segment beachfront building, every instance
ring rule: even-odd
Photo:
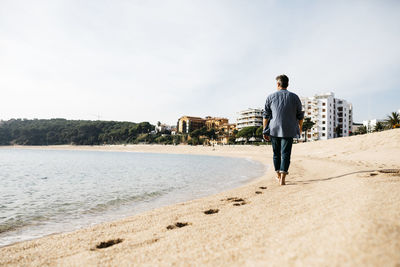
[[[352,133],[354,133],[358,131],[359,131],[360,127],[364,126],[363,125],[363,123],[357,123],[353,122],[352,127]]]
[[[224,125],[228,124],[228,119],[226,118],[214,117],[208,116],[204,119],[206,120],[205,124],[207,128],[207,130],[214,129],[218,130],[224,126]]]
[[[177,127],[175,126],[171,126],[171,135],[176,135],[177,133]]]
[[[330,92],[330,93],[316,95],[312,97],[302,97],[301,100],[305,117],[309,117],[315,123],[312,129],[306,133],[302,133],[302,139],[305,139],[305,134],[307,134],[307,140],[324,140],[338,137],[349,136],[352,131],[353,122],[352,117],[352,104],[346,101],[346,100],[335,98],[334,93]]]
[[[205,124],[206,120],[202,118],[198,117],[186,116],[181,116],[183,117],[179,118],[177,125],[177,131],[180,133],[185,133],[187,134],[197,129],[200,129],[205,126]]]
[[[155,133],[167,133],[165,132],[170,133],[171,131],[171,126],[164,124],[160,122],[158,122],[155,127]]]
[[[236,124],[230,124],[228,118],[214,117],[208,116],[204,118],[199,117],[183,116],[178,120],[177,127],[177,133],[184,133],[188,134],[193,131],[204,127],[208,130],[214,129],[217,137],[213,140],[209,140],[210,143],[221,144],[227,144],[230,136],[234,135],[234,130],[236,130]]]
[[[248,109],[238,112],[237,117],[237,121],[236,126],[239,131],[245,127],[248,127],[253,126],[258,127],[263,125],[263,111],[262,109],[258,109],[248,108]]]

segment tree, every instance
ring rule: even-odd
[[[256,137],[259,138],[263,138],[263,126],[261,126],[257,128],[256,133]]]
[[[335,129],[336,137],[341,137],[342,136],[341,133],[342,135],[342,130],[341,126],[338,125]]]
[[[390,128],[393,128],[400,127],[400,114],[397,112],[392,112],[391,115],[388,115],[386,122]]]
[[[256,132],[258,127],[252,126],[248,127],[245,127],[240,130],[236,135],[236,137],[243,137],[247,139],[251,138],[251,137],[255,136]]]
[[[214,128],[211,128],[211,129],[205,132],[205,135],[210,139],[215,139],[217,136],[216,132]]]
[[[206,131],[206,129],[204,126],[203,128],[197,129],[189,133],[190,137],[195,138],[197,138],[201,136],[201,135],[205,135]]]
[[[2,121],[0,125],[0,145],[8,145],[12,144],[27,145],[55,145],[66,144],[87,145],[110,144],[135,143],[138,136],[149,132],[155,127],[147,122],[138,123],[128,122],[71,120],[59,119],[41,120],[13,119],[8,121]],[[153,138],[141,136],[141,139],[147,142],[152,142]]]
[[[385,129],[385,126],[382,122],[378,121],[375,126],[373,130],[375,132],[381,131]]]
[[[355,133],[355,135],[364,134],[368,133],[367,132],[367,127],[365,125],[358,127],[358,128]]]
[[[311,119],[310,117],[308,117],[304,118],[304,119],[302,127],[302,130],[305,134],[305,142],[307,142],[307,138],[308,132],[315,124]]]

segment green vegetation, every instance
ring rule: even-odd
[[[256,127],[258,126],[251,126],[249,127],[245,127],[241,129],[241,130],[237,132],[234,138],[232,138],[232,142],[235,142],[236,138],[242,138],[242,142],[247,143],[249,140],[253,145],[268,144],[263,142],[263,128],[262,126]]]
[[[311,120],[311,118],[309,117],[305,117],[303,122],[302,129],[302,130],[305,134],[305,142],[307,142],[308,131],[313,128],[312,127],[316,124]]]
[[[40,120],[12,119],[12,120],[0,122],[0,145],[11,145],[15,144],[22,145],[59,145],[63,144],[86,145],[115,144],[136,143],[143,142],[150,143],[155,142],[159,136],[149,134],[155,127],[147,122],[136,123],[128,122],[71,120],[61,119]]]
[[[378,121],[375,126],[373,130],[375,132],[382,131],[386,128],[385,127],[384,123],[383,123],[379,121]]]
[[[258,127],[254,126],[249,126],[251,127],[245,127],[240,130],[236,135],[237,139],[238,138],[242,137],[247,139],[247,140],[251,138],[251,137],[262,138],[262,126]]]
[[[392,112],[391,115],[388,115],[386,122],[388,128],[392,129],[393,128],[400,128],[400,114],[397,112]]]
[[[386,120],[382,121],[377,121],[377,122],[373,129],[368,129],[368,127],[364,126],[360,126],[354,133],[354,135],[365,134],[369,132],[378,132],[382,131],[396,128],[400,128],[400,114],[397,112],[393,112],[389,115],[388,115]]]
[[[210,139],[215,139],[217,136],[215,129],[206,130],[208,129],[205,127],[200,128],[202,129],[197,129],[193,131],[189,134],[191,138],[199,138],[200,136],[204,136]]]
[[[358,127],[358,128],[354,133],[354,135],[366,134],[367,132],[367,127],[363,125],[363,126]]]

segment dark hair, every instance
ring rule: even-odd
[[[289,78],[285,75],[283,74],[278,76],[277,75],[276,79],[279,85],[283,88],[287,88],[289,83]]]

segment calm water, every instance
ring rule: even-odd
[[[0,149],[0,246],[53,233],[69,231],[93,224],[125,217],[149,209],[213,194],[239,185],[251,179],[261,176],[265,169],[260,163],[244,159],[208,156],[159,154],[124,152],[76,151],[12,149]]]

